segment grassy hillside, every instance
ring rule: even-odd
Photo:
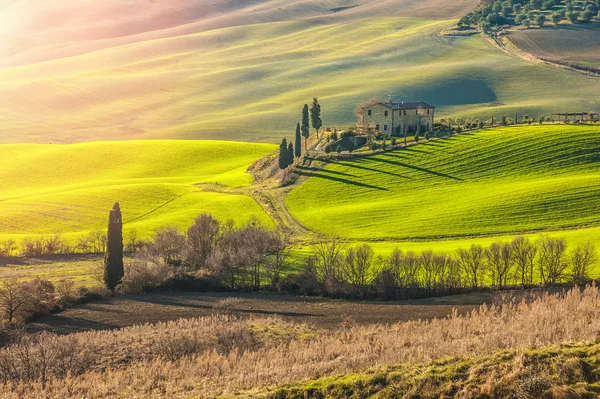
[[[185,226],[202,212],[209,212],[223,220],[231,218],[242,223],[254,214],[269,224],[269,219],[252,197],[204,192],[194,184],[208,182],[238,187],[251,184],[253,178],[245,171],[253,161],[274,150],[271,145],[202,141],[130,141],[126,142],[101,142],[67,145],[46,145],[24,144],[0,146],[0,198],[2,205],[0,212],[0,230],[2,238],[18,238],[30,235],[60,233],[74,235],[105,228],[107,213],[115,201],[119,201],[123,210],[126,232],[135,229],[145,237],[155,228],[170,225]]]
[[[562,26],[559,28],[551,28],[531,30],[520,30],[510,33],[509,38],[517,47],[529,53],[564,62],[570,62],[587,66],[600,67],[600,42],[598,38],[600,34],[600,23],[593,24]]]
[[[52,61],[15,65],[0,69],[0,80],[8,83],[0,87],[0,140],[7,142],[58,142],[134,138],[205,138],[273,142],[280,140],[283,135],[292,136],[302,105],[316,95],[321,99],[325,126],[345,126],[355,123],[354,105],[374,96],[387,96],[391,91],[397,100],[419,99],[439,106],[437,116],[496,116],[527,112],[536,115],[564,109],[556,103],[593,110],[599,105],[595,95],[600,88],[598,79],[542,65],[528,64],[501,51],[481,37],[442,37],[439,32],[454,25],[456,16],[475,4],[460,2],[450,9],[439,1],[415,2],[398,1],[362,2],[360,6],[336,12],[330,10],[355,3],[338,1],[283,2],[279,1],[250,2],[247,8],[223,7],[209,25],[192,29],[195,22],[181,26],[183,30],[156,30],[149,36],[130,35],[113,41],[97,51],[75,52],[73,57],[54,57]],[[61,42],[50,46],[53,50],[70,47]],[[106,44],[106,38],[84,42]]]
[[[600,196],[600,189],[597,184],[600,173],[598,150],[600,143],[600,128],[596,126],[532,126],[489,130],[458,136],[372,157],[332,163],[289,194],[287,203],[292,213],[306,226],[322,232],[359,240],[459,238],[469,236],[514,234],[533,231],[547,231],[598,226],[600,215],[595,205]]]
[[[293,386],[283,388],[276,392],[265,396],[274,399],[302,399],[335,397],[340,398],[351,397],[389,399],[402,397],[437,398],[455,397],[460,393],[461,397],[470,397],[565,398],[596,398],[600,392],[598,385],[600,372],[597,359],[600,354],[600,344],[578,344],[551,347],[522,351],[503,351],[490,356],[463,358],[452,358],[423,365],[402,365],[379,370],[311,381]]]

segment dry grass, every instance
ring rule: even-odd
[[[26,384],[13,381],[1,388],[0,395],[7,398],[71,397],[117,397],[138,398],[161,397],[177,398],[190,397],[213,397],[219,395],[237,395],[246,390],[259,390],[281,384],[406,362],[423,362],[450,357],[492,353],[499,350],[528,348],[562,343],[594,340],[600,328],[600,291],[593,286],[583,291],[573,290],[564,295],[547,295],[529,302],[509,303],[501,307],[483,307],[465,316],[453,315],[449,318],[422,322],[418,321],[398,324],[350,327],[331,333],[311,331],[307,335],[302,327],[270,320],[239,321],[217,317],[213,317],[147,326],[133,327],[114,332],[89,332],[60,337],[48,336],[28,346],[32,359],[40,359],[39,348],[43,348],[50,355],[58,352],[67,344],[75,354],[93,354],[92,358],[74,370],[76,375],[65,377],[48,372],[45,382]],[[295,334],[281,334],[283,340],[264,340],[254,331],[257,325],[267,326],[267,330],[296,330]],[[24,348],[11,347],[0,351],[0,364],[6,364]],[[167,355],[156,348],[184,341],[179,347],[185,349]],[[226,350],[218,350],[219,334],[223,334]],[[237,350],[231,342],[239,342],[242,350]],[[12,361],[19,368],[23,364]],[[52,364],[61,360],[55,357]]]

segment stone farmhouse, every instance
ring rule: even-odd
[[[435,107],[423,102],[403,102],[397,103],[389,100],[374,103],[363,107],[361,111],[361,125],[363,129],[369,128],[373,129],[377,132],[395,136],[411,135],[417,132],[422,133],[431,131],[434,123],[434,117]]]

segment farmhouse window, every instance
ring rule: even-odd
[[[418,110],[416,110],[415,113],[415,115],[418,115]]]
[[[372,114],[372,110],[368,110],[368,116],[371,116]]]
[[[404,110],[404,116],[406,116],[406,110]]]
[[[388,111],[385,111],[384,113],[384,117],[385,115],[387,118],[388,114]]]
[[[430,114],[430,110],[428,108],[427,113],[428,116]]]
[[[376,130],[379,130],[380,129],[380,125],[378,123],[376,126]]]
[[[384,131],[387,131],[388,129],[388,125],[384,125]]]

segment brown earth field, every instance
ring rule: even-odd
[[[297,297],[268,294],[194,293],[168,293],[118,297],[76,306],[60,313],[39,319],[29,327],[34,331],[46,331],[62,334],[94,330],[116,329],[128,326],[169,321],[184,318],[192,318],[208,316],[218,313],[227,313],[242,317],[262,317],[277,316],[285,321],[306,324],[317,328],[334,329],[346,324],[384,324],[417,320],[427,320],[446,317],[455,310],[460,314],[464,314],[483,305],[502,302],[509,298],[521,297],[525,291],[501,292],[482,292],[426,299],[391,302],[345,301],[311,297]]]
[[[525,30],[518,30],[510,34],[509,38],[517,47],[526,52],[536,55],[564,62],[569,62],[582,65],[600,67],[600,23],[580,24],[556,28],[533,29]]]

